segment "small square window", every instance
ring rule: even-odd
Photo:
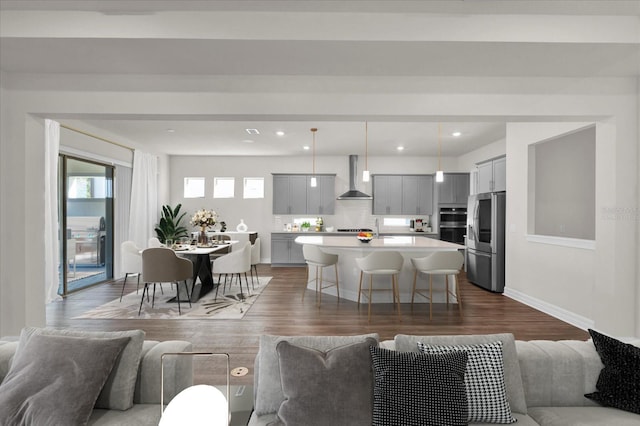
[[[244,187],[243,198],[247,199],[256,198],[264,198],[264,178],[260,177],[245,177],[244,180]]]
[[[205,177],[184,177],[184,189],[183,194],[184,198],[204,198],[205,194]]]
[[[213,198],[234,198],[234,194],[235,178],[231,177],[215,177],[214,180]]]

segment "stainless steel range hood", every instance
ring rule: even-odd
[[[357,173],[357,165],[358,155],[349,155],[349,190],[343,194],[337,197],[338,200],[371,200],[373,197],[356,189]]]

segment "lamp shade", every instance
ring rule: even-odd
[[[443,182],[444,180],[444,174],[442,170],[438,170],[437,172],[436,170],[436,182]]]
[[[158,426],[181,426],[185,425],[196,426],[228,426],[229,422],[228,404],[224,395],[218,388],[208,385],[195,385],[185,389],[173,398],[164,411]]]

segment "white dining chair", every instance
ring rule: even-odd
[[[230,286],[235,275],[237,278],[240,289],[240,298],[244,300],[244,294],[242,290],[242,279],[241,274],[244,274],[247,291],[249,293],[247,273],[251,270],[251,243],[247,240],[246,243],[240,248],[223,256],[217,258],[213,261],[212,270],[213,275],[218,274],[218,283],[216,289],[215,299],[217,299],[218,292],[221,282],[221,276],[225,274],[223,292],[226,290],[227,276],[231,276]]]
[[[257,266],[260,262],[261,252],[261,242],[259,237],[257,237],[254,242],[251,246],[251,272],[252,288],[255,289],[254,284],[254,279],[253,275],[255,270],[256,281],[257,280],[259,285],[259,279],[258,275]]]
[[[151,248],[164,247],[164,246],[157,237],[152,237],[148,239],[148,248]]]
[[[125,273],[120,300],[121,302],[123,296],[128,276],[133,275],[137,276],[136,294],[138,293],[140,281],[140,277],[142,274],[142,262],[141,249],[132,241],[124,241],[121,245],[121,249],[120,253],[121,257],[121,271]]]

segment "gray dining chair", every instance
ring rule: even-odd
[[[184,258],[178,257],[172,249],[161,247],[144,249],[142,255],[142,274],[144,283],[144,287],[139,310],[140,314],[146,291],[148,298],[149,284],[153,284],[152,309],[154,305],[155,293],[155,284],[160,283],[167,282],[176,284],[176,299],[178,304],[179,314],[181,313],[179,284],[183,282],[190,307],[191,304],[187,280],[193,276],[193,265],[191,261]]]

